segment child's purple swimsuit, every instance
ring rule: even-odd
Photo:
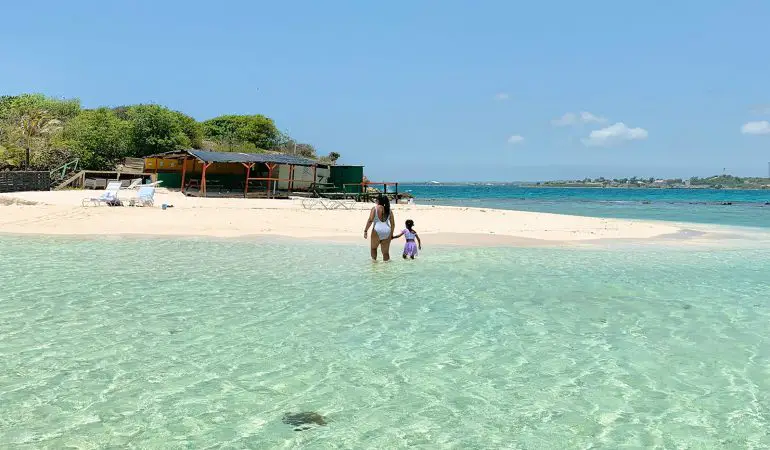
[[[416,237],[416,233],[412,232],[407,229],[402,230],[406,240],[404,249],[403,254],[407,256],[412,257],[416,256],[418,252],[418,247],[416,241],[415,242]]]

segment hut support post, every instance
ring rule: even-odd
[[[317,183],[317,165],[313,165],[313,178],[312,182],[310,186],[311,189],[316,191],[316,195],[318,190]]]
[[[184,194],[185,185],[186,171],[186,167],[187,157],[185,157],[182,161],[182,173],[180,189],[183,194]]]
[[[244,198],[246,198],[248,191],[248,186],[250,175],[250,171],[253,165],[254,164],[250,164],[242,163],[243,165],[246,169],[246,174],[244,190]]]
[[[204,197],[207,196],[206,181],[206,171],[209,166],[214,163],[210,162],[208,163],[203,163],[201,182],[201,184],[200,189]]]
[[[289,165],[289,179],[288,186],[287,186],[290,193],[293,189],[293,183],[295,167],[294,165]]]
[[[268,170],[267,194],[267,197],[270,198],[271,184],[272,183],[274,183],[272,179],[273,177],[273,170],[275,169],[276,165],[277,164],[270,163],[266,163]]]
[[[397,205],[399,201],[398,188],[398,183],[395,183],[395,202]]]

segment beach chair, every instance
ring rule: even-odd
[[[314,209],[319,206],[322,206],[322,200],[324,199],[317,197],[303,197],[302,199],[301,197],[301,202],[304,209]]]
[[[140,187],[138,191],[137,196],[129,200],[129,206],[135,206],[139,205],[144,206],[154,206],[154,200],[155,186],[145,185]]]
[[[302,205],[304,209],[321,209],[332,210],[343,209],[350,210],[355,204],[355,200],[335,199],[323,197],[315,197],[313,198],[302,198]]]
[[[323,198],[323,202],[325,209],[334,210],[338,209],[342,209],[349,210],[355,205],[355,201],[351,200],[348,200],[344,198]]]
[[[137,188],[141,185],[142,181],[142,179],[141,178],[138,178],[131,180],[130,183],[125,186],[125,189],[130,190],[136,189]]]
[[[82,206],[97,206],[104,204],[112,206],[121,204],[118,198],[118,192],[121,186],[121,181],[112,181],[107,184],[105,189],[99,197],[91,197],[85,198],[81,201]]]

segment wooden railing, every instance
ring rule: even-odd
[[[79,159],[75,159],[66,163],[61,166],[54,169],[49,172],[50,178],[53,184],[61,181],[70,174],[77,172],[77,168],[79,163]]]
[[[343,184],[343,190],[347,190],[347,186],[356,186],[360,187],[360,201],[369,201],[377,195],[382,194],[392,198],[397,204],[399,199],[398,188],[399,182],[376,182],[366,181],[368,182],[354,183],[349,183]],[[378,193],[370,193],[367,188],[372,187],[378,187],[382,185],[382,192]],[[388,186],[394,186],[394,192],[388,192]]]

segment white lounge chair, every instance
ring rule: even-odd
[[[338,199],[332,199],[320,197],[316,197],[312,198],[302,198],[302,205],[304,209],[324,209],[328,210],[345,209],[350,209],[354,206],[356,202],[352,200]]]
[[[135,178],[137,179],[133,179],[124,189],[131,190],[138,188],[141,184],[142,182],[142,178]]]
[[[100,197],[93,197],[85,198],[81,201],[82,206],[88,206],[89,204],[93,206],[98,206],[103,203],[109,205],[114,205],[119,204],[118,193],[121,186],[121,181],[110,181]]]
[[[155,186],[145,185],[140,187],[138,191],[137,196],[129,200],[129,206],[135,206],[139,205],[144,206],[154,206],[154,200]]]
[[[353,200],[343,199],[325,199],[325,205],[326,209],[332,209],[330,210],[340,209],[344,209],[349,210],[357,203]]]

